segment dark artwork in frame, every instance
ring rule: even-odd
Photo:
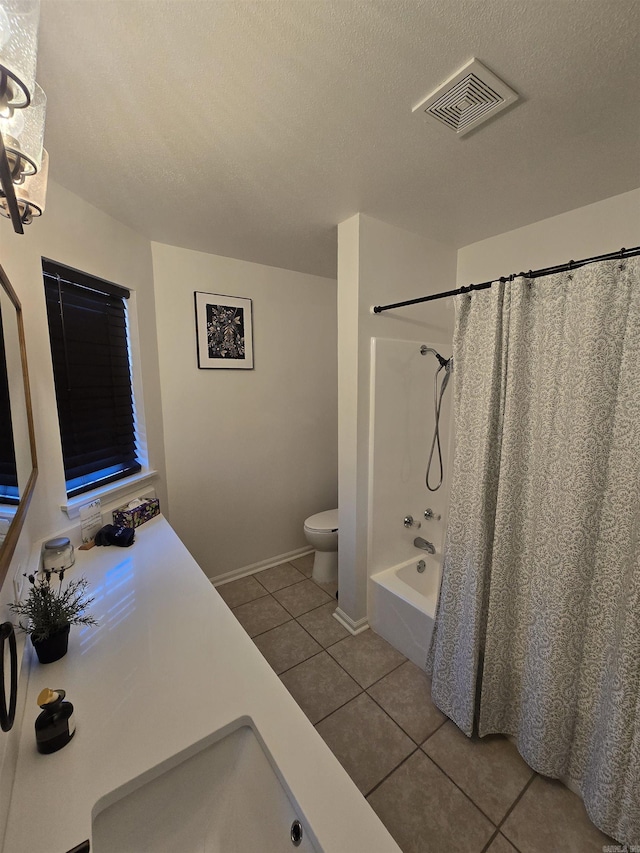
[[[253,369],[252,315],[252,299],[199,292],[195,292],[196,327],[198,367],[202,369]]]
[[[209,358],[245,359],[244,313],[244,308],[207,304],[206,308],[207,316],[207,342]]]

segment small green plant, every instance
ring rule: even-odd
[[[11,611],[21,617],[18,622],[18,627],[32,636],[32,640],[39,642],[45,640],[68,625],[76,624],[93,625],[97,624],[95,618],[83,612],[95,599],[86,595],[88,581],[83,577],[69,581],[63,590],[64,570],[55,570],[42,573],[42,578],[32,575],[25,575],[31,585],[28,597],[22,602],[14,602],[9,605]],[[52,575],[58,575],[59,583],[57,589],[52,585]]]

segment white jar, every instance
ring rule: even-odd
[[[75,561],[73,546],[67,537],[59,537],[45,542],[42,551],[42,562],[44,571],[63,570],[72,566]]]

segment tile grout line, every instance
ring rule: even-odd
[[[362,795],[367,798],[373,793],[394,773],[416,753],[421,749],[417,746],[411,753],[404,758],[377,783],[365,794]]]
[[[440,765],[440,764],[420,747],[422,752],[434,765],[464,796],[474,807],[477,810],[486,818],[497,833],[500,824],[497,825],[475,801],[471,797]],[[493,838],[495,834],[491,836]]]
[[[451,720],[445,716],[445,719],[441,721],[441,722],[433,732],[420,744],[420,748],[437,733],[446,723]]]
[[[331,643],[327,646],[325,646],[315,637],[308,630],[304,625],[299,622],[298,618],[295,618],[296,623],[306,632],[308,636],[312,639],[320,646],[322,651],[326,651],[332,646],[339,642],[344,638],[337,640],[333,643]],[[309,610],[306,614],[301,614],[301,616],[307,615],[307,613],[314,612]],[[324,605],[319,605],[322,607],[326,606],[326,602]],[[303,660],[299,663],[303,663],[306,661]],[[307,658],[304,660],[309,660],[311,658]],[[314,609],[320,609],[319,607]],[[293,667],[288,668],[292,669]],[[330,656],[334,660],[332,656]]]
[[[231,605],[221,596],[224,602],[227,606],[232,612],[236,609],[245,605],[264,598],[269,595],[268,591],[263,588],[263,593],[250,599],[243,601],[238,604]]]
[[[396,720],[387,709],[386,709],[368,692],[369,688],[366,688],[365,691],[371,700],[392,720],[411,741],[415,744],[417,748],[421,748],[421,745],[427,742],[432,735],[446,722],[446,719],[440,722],[434,731],[429,734],[421,743],[418,743],[406,730],[399,721]]]
[[[474,806],[491,824],[496,829],[480,853],[485,853],[494,839],[499,833],[501,828],[508,817],[514,809],[534,779],[537,774],[534,774],[527,782],[511,804],[502,818],[497,824],[487,815],[483,808],[476,803],[468,793],[463,790],[460,786],[433,757],[422,750],[426,757],[430,759],[434,764]],[[509,842],[515,847],[508,837],[505,836]],[[443,725],[449,720],[447,719],[441,724]],[[428,738],[425,743],[430,739]],[[516,847],[517,853],[519,852]]]
[[[320,719],[315,723],[311,723],[317,731],[317,726],[321,723],[325,721],[331,716],[343,708],[351,702],[360,697],[365,691],[361,689],[359,693],[351,697],[333,710]]]
[[[326,650],[321,647],[320,651],[316,652],[303,660],[291,666],[286,669],[281,671],[280,673],[276,673],[279,677],[289,672],[299,666],[305,663],[322,654]]]
[[[310,608],[310,609],[296,615],[291,614],[292,618],[296,619],[300,616],[305,615],[313,610],[331,603],[331,596],[324,590],[312,581],[314,584],[321,592],[329,597],[329,601],[324,601],[319,605]],[[286,606],[275,597],[275,592],[280,592],[285,589],[289,589],[296,585],[304,582],[298,582],[274,591],[274,593],[269,593],[279,605],[289,613],[291,613]],[[311,579],[305,579],[306,581]]]
[[[405,661],[404,661],[396,666],[391,670],[390,670],[367,687],[362,686],[358,680],[335,658],[329,653],[331,657],[338,666],[360,687],[363,692],[365,692],[372,686],[377,683],[391,673],[401,666]],[[337,643],[332,644],[331,647],[335,646],[339,642],[350,638],[346,636],[343,640],[337,641]]]
[[[488,849],[489,845],[500,832],[501,829],[507,819],[514,810],[530,786],[538,775],[534,770],[533,774],[509,808],[497,826],[496,831],[494,835],[480,853],[485,853]],[[520,853],[520,851],[507,835],[503,834],[509,843],[513,846],[517,853]]]
[[[437,731],[439,731],[450,718],[447,717],[438,724],[433,731],[429,733],[421,743],[418,743],[415,738],[411,736],[401,723],[393,717],[389,711],[379,703],[375,696],[372,696],[369,692],[368,686],[365,690],[365,692],[370,699],[392,720],[400,730],[404,732],[409,739],[413,741],[419,750]],[[384,675],[373,683],[377,684],[388,676]],[[387,675],[391,675],[391,672],[396,672],[392,669]]]
[[[386,673],[378,678],[364,689],[368,691],[369,689],[377,684],[389,675],[394,672],[402,666],[409,660],[406,657],[403,661],[396,665],[390,670]]]

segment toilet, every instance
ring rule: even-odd
[[[304,523],[304,531],[307,541],[315,550],[312,579],[320,583],[337,582],[338,578],[338,509],[333,509],[310,516]]]

